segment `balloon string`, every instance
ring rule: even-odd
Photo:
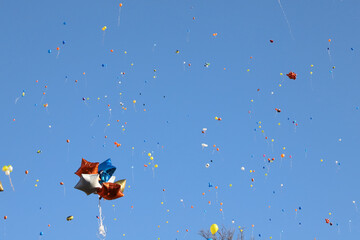
[[[99,205],[98,203],[99,213],[99,234],[101,235],[105,238],[106,237],[106,233],[105,228],[103,224],[102,210],[101,206],[101,202],[100,202],[101,200],[99,199]]]
[[[11,186],[13,190],[13,192],[14,190],[15,192],[14,187],[12,183],[10,175],[9,174],[9,178]]]
[[[121,10],[121,6],[119,9],[118,22],[118,28],[120,25],[120,20]]]
[[[293,36],[291,27],[287,17],[284,10],[280,0],[278,0],[278,3],[281,9],[287,24],[289,29],[289,32],[293,40],[294,40],[294,36]]]

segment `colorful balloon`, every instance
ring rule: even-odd
[[[87,160],[83,159],[82,158],[82,162],[80,168],[75,172],[76,176],[77,174],[80,178],[82,174],[97,174],[98,172],[99,163],[97,161],[96,163],[88,162]]]
[[[214,235],[217,233],[218,229],[219,229],[217,224],[212,224],[210,228],[211,233]]]

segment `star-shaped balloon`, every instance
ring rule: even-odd
[[[99,174],[82,174],[79,181],[74,188],[80,190],[84,192],[88,195],[95,193],[101,188],[101,186],[99,182]]]
[[[119,198],[124,196],[124,195],[121,191],[121,185],[116,183],[103,182],[101,190],[100,188],[97,192],[101,198],[102,196],[104,199],[111,200]]]
[[[99,163],[98,162],[94,163],[88,161],[84,159],[82,159],[82,162],[80,168],[74,173],[77,175],[80,177],[81,177],[81,174],[97,174],[98,172]]]
[[[98,167],[98,172],[100,175],[100,184],[104,183],[102,182],[107,182],[109,181],[111,177],[114,173],[116,169],[116,167],[112,165],[111,160],[110,158],[100,164]]]
[[[121,189],[120,189],[122,193],[124,192],[126,184],[126,179],[122,179],[122,180],[117,181],[114,183],[121,185]]]

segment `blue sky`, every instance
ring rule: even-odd
[[[116,179],[127,178],[125,197],[112,201],[102,201],[104,223],[107,229],[107,239],[202,239],[197,233],[215,223],[231,228],[245,227],[246,238],[292,240],[315,239],[357,239],[360,233],[358,160],[360,103],[358,82],[360,3],[354,0],[281,1],[283,12],[278,0],[232,1],[166,0],[82,1],[0,1],[0,66],[1,146],[0,165],[13,165],[11,178],[15,191],[11,189],[9,178],[1,171],[0,179],[6,191],[0,193],[0,239],[97,239],[98,200],[95,195],[88,196],[73,188],[79,178],[74,174],[83,159],[99,163],[110,157],[117,168]],[[291,71],[298,73],[295,81],[287,78],[285,74]],[[65,221],[68,215],[74,215],[74,221]],[[118,25],[119,3],[123,4]],[[329,218],[333,225],[325,224],[325,218]],[[154,161],[149,160],[148,153],[152,154]],[[266,158],[276,158],[269,164]],[[202,150],[201,143],[209,144]],[[200,132],[207,127],[206,135]]]

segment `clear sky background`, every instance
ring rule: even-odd
[[[97,239],[98,225],[98,200],[96,195],[87,196],[73,187],[79,179],[75,174],[83,158],[93,162],[101,162],[110,157],[117,168],[116,179],[127,178],[125,197],[112,201],[102,201],[104,224],[108,230],[106,239],[201,239],[197,232],[215,223],[230,228],[244,227],[246,239],[305,240],[359,239],[360,232],[359,151],[359,70],[360,2],[355,0],[283,0],[280,5],[277,0],[229,1],[172,0],[76,1],[8,1],[0,0],[0,102],[1,112],[0,165],[13,165],[11,178],[15,191],[11,188],[9,178],[1,171],[0,179],[6,191],[0,193],[0,240],[27,239]],[[295,81],[285,77],[290,70],[298,73]],[[68,215],[74,215],[74,221],[65,221]],[[119,23],[119,3],[123,3]],[[330,219],[332,226],[324,222],[326,218]],[[154,161],[149,160],[148,153],[152,154]],[[201,143],[209,144],[202,150]],[[276,158],[269,164],[267,158]],[[207,127],[206,135],[200,132]],[[116,148],[115,141],[122,145]]]

